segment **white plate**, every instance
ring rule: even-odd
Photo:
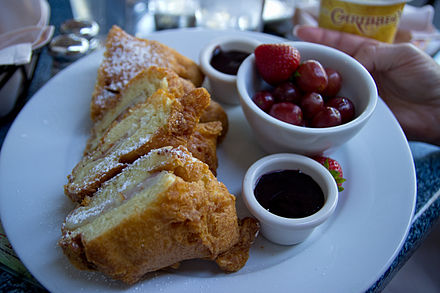
[[[146,280],[131,287],[109,280],[98,273],[81,272],[72,267],[57,245],[61,224],[73,205],[63,193],[66,177],[80,158],[90,128],[89,103],[102,55],[98,53],[86,57],[55,76],[30,100],[13,124],[5,140],[0,157],[0,195],[1,219],[8,237],[20,258],[33,275],[50,291],[132,291],[145,290],[165,292],[272,292],[360,292],[370,287],[389,266],[405,240],[414,210],[416,195],[415,171],[409,146],[397,122],[381,100],[370,122],[358,135],[332,155],[342,163],[347,180],[337,209],[331,220],[317,230],[301,245],[287,247],[274,245],[260,237],[251,250],[249,261],[241,271],[233,274],[222,274],[211,261],[186,261],[179,270],[150,274]],[[264,154],[257,144],[239,106],[226,108],[230,119],[230,129],[226,139],[219,149],[219,178],[238,199],[238,209],[241,216],[247,213],[240,199],[241,181],[246,169]],[[148,37],[167,44],[195,61],[202,46],[222,32],[190,30],[161,32]],[[262,33],[233,33],[253,36],[265,42],[273,42],[281,40]]]

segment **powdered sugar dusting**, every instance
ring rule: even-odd
[[[101,68],[103,76],[105,76],[105,90],[100,93],[101,97],[97,97],[97,102],[105,102],[106,97],[113,95],[117,92],[121,91],[130,80],[143,70],[153,65],[161,67],[169,67],[169,63],[159,52],[164,49],[157,43],[153,41],[141,40],[129,35],[122,31],[115,31],[113,37],[108,40],[107,47],[110,51],[106,52]]]
[[[184,161],[191,162],[199,161],[197,159],[193,157],[191,153],[187,150],[187,148],[183,146],[180,146],[176,148],[170,147],[165,147],[151,151],[153,152],[157,152],[158,155],[163,155],[169,153],[173,154]]]
[[[92,220],[96,218],[104,212],[112,207],[115,201],[109,199],[96,206],[78,207],[77,209],[73,210],[71,214],[66,218],[65,227],[72,230],[92,221]]]

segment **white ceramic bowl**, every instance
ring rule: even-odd
[[[251,54],[254,50],[261,42],[254,39],[243,37],[226,37],[228,36],[214,39],[206,46],[202,49],[199,55],[199,61],[201,69],[205,75],[209,83],[208,87],[213,98],[216,101],[228,104],[234,104],[236,105],[240,103],[239,101],[236,84],[236,75],[231,75],[220,72],[211,66],[210,62],[216,47],[219,46],[225,51],[236,50]]]
[[[256,70],[254,54],[250,55],[240,66],[237,76],[237,87],[243,112],[254,132],[259,143],[267,153],[291,152],[309,155],[320,154],[327,150],[330,152],[355,136],[365,125],[371,116],[376,106],[377,100],[377,90],[374,80],[366,69],[352,57],[338,50],[322,45],[305,42],[286,42],[299,50],[302,61],[313,59],[317,60],[325,67],[330,67],[338,71],[342,77],[342,87],[339,94],[350,98],[355,105],[356,115],[355,119],[342,125],[325,128],[318,128],[304,127],[292,125],[279,120],[262,111],[252,100],[253,95],[267,85],[260,77]]]
[[[283,245],[291,245],[299,243],[305,240],[312,232],[315,228],[323,223],[332,215],[336,208],[338,200],[338,190],[336,182],[328,170],[319,163],[312,159],[302,155],[282,153],[267,156],[257,161],[248,169],[243,180],[242,189],[242,194],[245,204],[252,215],[259,220],[263,236],[272,242]],[[325,202],[322,208],[314,214],[303,218],[287,218],[275,215],[261,206],[255,197],[254,192],[255,187],[260,177],[265,174],[277,170],[299,170],[308,175],[319,185],[325,196]]]

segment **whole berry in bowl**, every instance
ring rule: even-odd
[[[301,108],[295,104],[288,102],[280,102],[282,103],[277,103],[272,106],[269,112],[270,115],[280,120],[294,125],[303,126],[304,124],[303,116]]]
[[[328,77],[326,72],[324,68],[321,63],[315,60],[307,60],[302,62],[295,73],[295,79],[298,86],[305,92],[316,92],[321,93],[326,89],[328,82]]]
[[[301,92],[297,86],[291,82],[287,81],[285,81],[273,89],[273,95],[276,100],[282,102],[286,102],[299,103],[302,97],[302,93]]]
[[[303,113],[306,119],[311,119],[318,113],[322,110],[324,109],[325,102],[321,94],[315,92],[311,92],[303,96],[300,105],[303,111]]]
[[[342,84],[342,78],[339,72],[335,70],[332,68],[325,68],[326,73],[328,78],[328,82],[327,86],[323,92],[322,94],[326,97],[330,98],[336,96],[339,92],[341,88]]]
[[[341,116],[342,123],[346,123],[354,119],[355,115],[355,110],[353,102],[349,99],[344,97],[336,97],[331,99],[326,102],[326,105],[332,107],[336,109],[340,112]]]
[[[315,115],[311,121],[311,126],[317,128],[322,128],[336,126],[341,125],[342,121],[341,115],[339,111],[335,108],[326,106],[320,111]]]
[[[257,69],[264,80],[271,85],[275,85],[287,80],[295,71],[299,65],[300,57],[299,51],[296,48],[286,44],[262,44],[257,47],[254,52]]]
[[[273,105],[275,100],[273,95],[271,92],[267,91],[262,91],[258,92],[254,95],[253,100],[257,105],[259,108],[266,112],[270,112],[269,111]]]

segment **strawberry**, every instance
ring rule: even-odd
[[[262,44],[257,47],[254,52],[256,65],[257,69],[263,80],[272,85],[276,85],[288,79],[296,70],[300,62],[300,52],[295,48],[286,44]]]
[[[342,183],[347,180],[343,177],[343,173],[341,165],[335,160],[331,158],[322,156],[316,156],[312,158],[327,168],[335,179],[336,183],[337,183],[339,192],[343,191],[345,189],[342,187]]]

